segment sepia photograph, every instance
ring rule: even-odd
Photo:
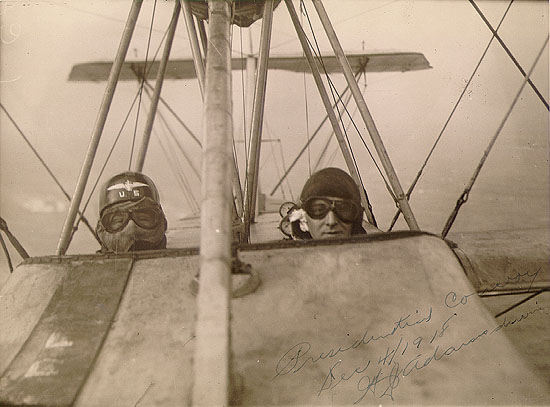
[[[550,230],[549,1],[537,0],[1,0],[0,9],[0,406],[171,406],[550,405]]]

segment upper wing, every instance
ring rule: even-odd
[[[423,53],[407,52],[375,53],[358,52],[346,54],[353,71],[378,72],[401,72],[431,68]],[[69,81],[103,81],[107,80],[113,62],[91,62],[74,65],[69,76]],[[295,72],[309,72],[308,64],[302,54],[269,56],[269,69],[284,70]],[[171,60],[168,64],[165,79],[191,79],[196,77],[192,58]],[[124,63],[118,80],[133,80],[144,75],[146,66],[145,61],[129,61]],[[340,72],[338,62],[335,56],[323,56],[324,69],[329,73]],[[147,63],[148,79],[155,79],[160,63],[156,61]],[[232,58],[232,68],[236,70],[244,69],[245,59],[241,58]]]

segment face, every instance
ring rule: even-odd
[[[321,219],[313,219],[306,213],[306,217],[309,231],[313,239],[319,239],[342,238],[351,236],[353,225],[353,223],[344,222],[335,214],[333,210],[331,210]],[[327,197],[331,200],[338,201],[343,201],[341,198]]]
[[[98,236],[107,250],[118,253],[136,250],[156,249],[163,242],[166,225],[161,209],[159,207],[150,205],[146,202],[129,202],[118,204],[105,210],[100,219],[101,228],[98,228]]]

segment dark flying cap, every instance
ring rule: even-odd
[[[105,184],[100,193],[100,214],[107,207],[119,202],[138,201],[145,197],[148,197],[160,204],[159,194],[155,185],[151,179],[142,173],[127,171],[110,178]]]
[[[350,175],[338,168],[330,167],[321,170],[313,174],[308,180],[304,186],[299,199],[304,203],[309,197],[316,196],[320,196],[333,197],[345,199],[349,199],[361,205],[361,200],[358,186]]]

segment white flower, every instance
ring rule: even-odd
[[[290,213],[289,218],[289,220],[291,223],[296,221],[299,220],[299,224],[300,228],[303,232],[308,232],[309,230],[307,223],[306,214],[306,212],[302,209],[295,209]]]

